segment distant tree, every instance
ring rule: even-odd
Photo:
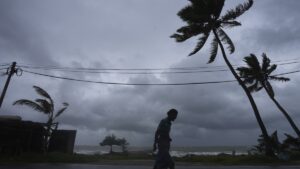
[[[253,98],[246,86],[242,81],[233,67],[228,58],[225,51],[223,44],[227,45],[228,50],[232,54],[235,50],[234,44],[230,38],[223,29],[226,28],[230,28],[238,26],[242,26],[240,22],[236,21],[236,19],[250,9],[253,3],[253,0],[248,0],[244,3],[237,6],[233,9],[228,10],[223,16],[220,16],[222,10],[224,5],[225,0],[188,0],[192,3],[185,7],[178,12],[178,16],[185,22],[188,24],[178,29],[176,33],[171,36],[171,38],[175,38],[177,42],[183,42],[193,37],[199,36],[197,44],[193,51],[188,55],[190,56],[195,54],[202,49],[205,44],[209,38],[211,33],[213,37],[211,44],[211,49],[208,63],[214,62],[218,52],[218,48],[220,47],[222,54],[224,60],[226,64],[235,78],[243,89],[249,100],[262,133],[264,139],[266,143],[266,149],[267,147],[266,155],[274,156],[271,147],[271,142],[270,137],[260,115],[259,111]]]
[[[283,114],[299,138],[300,138],[300,131],[299,129],[293,120],[288,113],[275,98],[275,94],[273,90],[273,88],[270,82],[268,82],[272,80],[285,82],[291,80],[288,78],[271,75],[276,69],[277,65],[273,64],[273,65],[270,64],[271,62],[269,58],[267,57],[265,53],[263,53],[262,56],[262,61],[261,66],[257,58],[254,54],[250,54],[250,56],[245,56],[244,60],[247,65],[247,67],[243,66],[236,69],[240,72],[239,73],[241,78],[243,78],[243,81],[247,86],[250,92],[257,92],[261,90],[261,89],[265,89],[266,92],[270,98],[275,104],[277,107]]]
[[[277,133],[277,131],[273,132],[275,133],[272,133],[270,137],[271,141],[271,145],[272,151],[278,154],[283,151],[282,145],[279,141]],[[267,151],[266,147],[266,143],[262,135],[260,135],[258,139],[258,145],[254,146],[252,150],[250,150],[255,152],[253,153],[263,154]]]
[[[104,138],[104,139],[100,144],[99,142],[100,146],[110,146],[110,155],[113,151],[113,145],[117,145],[117,146],[121,145],[119,143],[119,141],[114,134],[110,135],[109,135]]]
[[[123,139],[118,139],[118,143],[120,147],[121,146],[123,154],[124,153],[125,153],[129,150],[127,149],[129,144],[125,138],[121,138]]]
[[[54,104],[53,100],[47,92],[43,89],[37,86],[33,86],[33,87],[35,90],[42,98],[38,98],[33,101],[32,100],[22,99],[18,100],[13,103],[13,105],[25,105],[30,107],[36,111],[43,113],[48,116],[48,119],[45,126],[46,130],[46,134],[44,137],[44,151],[46,151],[48,150],[49,142],[52,132],[57,129],[58,123],[56,122],[54,122],[56,118],[62,114],[67,108],[69,104],[65,102],[62,108],[55,112],[54,108]]]

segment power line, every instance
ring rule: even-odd
[[[234,82],[237,80],[232,80],[216,81],[198,82],[180,83],[126,83],[112,82],[98,81],[86,80],[71,78],[67,77],[57,76],[46,74],[39,73],[37,72],[33,72],[25,70],[23,71],[25,72],[41,76],[49,77],[59,79],[75,81],[82,82],[93,83],[102,84],[117,85],[134,86],[138,86],[136,85],[143,86],[169,86],[173,85],[174,86],[191,85],[209,84],[214,84],[223,83]]]
[[[223,83],[234,82],[237,80],[230,80],[216,81],[198,82],[180,83],[141,83],[127,83],[111,82],[99,81],[85,80],[73,78],[60,76],[57,76],[46,74],[35,72],[24,70],[24,72],[37,75],[42,76],[59,79],[75,81],[81,82],[94,83],[102,84],[119,85],[134,86],[132,85],[149,86],[151,85],[156,86],[167,86],[174,85],[172,86],[187,85],[192,85],[209,84],[214,84]],[[290,74],[296,73],[300,72],[300,70],[296,70],[296,71],[287,72],[279,74],[273,75],[276,76]]]
[[[278,76],[290,74],[299,73],[300,71],[300,70],[296,70],[294,71],[283,73],[277,74],[272,76]]]
[[[193,70],[175,71],[170,71],[154,72],[148,71],[140,72],[134,71],[128,72],[120,71],[122,72],[116,71],[102,71],[98,70],[98,72],[95,68],[95,70],[81,70],[63,69],[56,69],[44,68],[40,67],[39,70],[54,71],[72,72],[75,73],[84,73],[103,74],[181,74],[200,73],[205,73],[210,72],[208,73],[215,72],[220,72],[231,71],[227,69],[208,70]],[[289,62],[277,64],[278,65],[288,65],[293,64],[300,63],[300,61],[296,62]],[[105,70],[109,70],[107,69],[102,69]],[[25,68],[23,67],[22,67],[23,69]],[[29,69],[31,68],[26,68]],[[119,69],[122,70],[124,69]],[[140,68],[139,70],[141,70]]]
[[[37,66],[19,65],[23,68],[34,69],[52,70],[74,70],[91,71],[95,70],[106,71],[104,70],[113,71],[152,71],[169,70],[190,70],[206,68],[211,68],[210,66],[192,67],[183,67],[165,68],[89,68],[71,67],[64,67],[46,66],[47,67],[41,66]],[[227,67],[225,66],[214,66],[217,67]]]
[[[93,71],[97,70],[102,71],[152,71],[171,70],[194,70],[210,68],[223,68],[228,66],[206,66],[188,67],[180,67],[162,68],[92,68],[74,67],[67,67],[49,66],[42,66],[26,65],[22,65],[22,64],[18,66],[20,66],[23,68],[33,69],[52,70],[59,70],[64,71],[68,70],[87,71]],[[299,59],[291,59],[287,60],[274,61],[271,63],[280,63],[278,64],[276,65],[286,65],[291,64],[300,63]],[[233,65],[233,67],[237,67],[242,65]],[[288,62],[286,63],[281,63],[282,62]]]
[[[103,74],[181,74],[194,73],[198,73],[203,72],[201,73],[208,72],[217,72],[228,71],[228,69],[210,70],[201,70],[183,71],[172,71],[154,72],[123,72],[105,71],[89,71],[71,70],[56,70],[46,69],[42,69],[42,70],[59,71],[67,72],[80,73],[86,73]],[[25,70],[27,69],[22,68]]]

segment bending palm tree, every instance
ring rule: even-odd
[[[178,14],[183,21],[187,22],[187,25],[182,27],[174,34],[171,37],[176,39],[177,42],[182,42],[194,36],[201,35],[195,48],[189,55],[189,56],[193,55],[199,51],[203,47],[211,33],[213,33],[213,39],[211,45],[211,50],[210,57],[208,63],[212,63],[215,59],[218,51],[218,47],[220,47],[224,59],[227,65],[232,73],[247,95],[253,109],[254,113],[262,132],[264,140],[265,140],[267,147],[266,155],[273,155],[270,144],[270,139],[267,131],[261,118],[257,107],[253,98],[247,88],[233,68],[226,55],[223,43],[226,44],[231,54],[236,50],[233,43],[229,37],[222,28],[227,27],[232,27],[239,26],[242,24],[234,19],[240,16],[250,8],[253,4],[253,0],[249,0],[245,3],[239,5],[234,9],[229,10],[224,16],[220,17],[220,14],[222,10],[225,0],[188,0],[192,3],[181,10]]]
[[[52,130],[54,130],[52,128],[55,124],[55,129],[57,128],[57,124],[59,123],[55,123],[54,120],[59,116],[67,109],[68,105],[68,103],[63,103],[63,108],[62,108],[55,113],[54,112],[54,103],[52,99],[48,93],[44,90],[41,88],[37,86],[33,86],[33,87],[38,94],[44,98],[38,99],[37,99],[34,101],[29,100],[25,99],[21,99],[14,102],[13,105],[25,105],[30,107],[39,112],[46,114],[48,117],[48,119],[46,123],[46,135],[44,139],[44,151],[46,151],[48,147],[49,141],[51,137]]]
[[[273,64],[274,65],[270,65],[270,59],[265,55],[267,54],[263,53],[262,56],[263,57],[261,67],[257,58],[254,54],[250,54],[250,56],[245,57],[244,60],[248,66],[249,67],[241,67],[237,68],[240,74],[241,78],[244,78],[243,82],[247,85],[250,92],[256,92],[262,90],[260,89],[265,89],[268,95],[278,108],[284,115],[296,133],[299,139],[300,137],[300,131],[299,129],[294,122],[287,112],[278,102],[275,98],[275,95],[272,87],[269,81],[270,80],[284,81],[285,82],[290,80],[289,78],[274,76],[270,75],[277,67],[277,65]]]

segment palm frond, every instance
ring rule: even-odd
[[[69,103],[65,102],[63,102],[63,104],[65,107],[69,106]]]
[[[237,26],[241,26],[241,23],[237,21],[224,21],[226,22],[221,21],[221,23],[222,27],[226,27],[231,28]]]
[[[208,8],[206,4],[201,0],[198,2],[200,3],[193,3],[187,6],[180,10],[177,14],[183,21],[190,23],[194,23],[205,22],[209,21],[211,17],[210,14],[211,13]]]
[[[257,81],[255,81],[255,83],[251,85],[250,85],[247,87],[250,92],[253,93],[251,92],[256,92],[259,87],[259,82]]]
[[[250,56],[248,56],[244,57],[244,61],[249,67],[250,68],[257,71],[258,72],[260,72],[261,71],[260,64],[257,58],[254,54],[250,54]]]
[[[196,36],[200,34],[204,34],[208,31],[207,27],[198,24],[198,25],[193,24],[191,25],[184,26],[177,30],[177,33],[174,34],[169,37],[174,38],[176,38],[174,39],[178,42],[182,42],[194,36]]]
[[[36,91],[37,93],[46,98],[50,100],[51,99],[52,100],[49,94],[43,89],[37,86],[33,86],[33,87]]]
[[[197,35],[201,33],[207,32],[208,29],[206,25],[202,24],[190,24],[186,26],[184,26],[182,27],[177,30],[178,33],[187,34],[193,36]]]
[[[37,86],[33,86],[33,87],[39,95],[40,95],[48,99],[49,99],[51,106],[52,112],[54,108],[54,103],[50,95],[43,89]]]
[[[45,99],[36,99],[35,101],[41,105],[45,111],[46,114],[50,114],[53,110],[52,109],[52,105]],[[46,113],[47,112],[49,113]]]
[[[252,69],[247,67],[238,67],[236,70],[239,72],[240,76],[240,77],[244,78],[253,74],[252,71]]]
[[[55,118],[61,115],[67,108],[68,107],[64,107],[59,110],[57,112],[54,118]]]
[[[25,99],[21,99],[16,101],[12,104],[15,105],[25,105],[30,107],[36,111],[46,113],[45,109],[40,105],[37,103],[30,100]]]
[[[274,65],[270,65],[272,66],[268,69],[267,70],[266,72],[269,76],[275,69],[276,71],[277,66],[278,65],[272,64]]]
[[[271,85],[268,81],[265,81],[265,86],[266,84],[267,91],[271,96],[272,97],[276,96],[275,95],[273,89]]]
[[[267,57],[265,53],[263,53],[262,56],[263,57],[262,62],[262,67],[261,65],[262,69],[263,72],[267,72],[267,71],[270,66],[270,62],[271,62],[269,58]]]
[[[59,116],[66,110],[69,105],[67,102],[63,102],[63,105],[64,107],[58,111],[57,112],[54,118],[55,118]]]
[[[219,18],[221,12],[224,5],[224,1],[226,0],[188,0],[192,3],[191,4],[183,8],[183,9],[179,11],[177,15],[184,21],[188,22],[189,23],[193,23],[208,22],[212,19],[212,15],[215,18]]]
[[[245,12],[250,9],[253,4],[253,0],[248,0],[248,1],[242,4],[240,4],[234,9],[228,10],[226,13],[221,19],[225,21],[232,20],[233,20],[240,16]]]
[[[202,48],[206,42],[209,36],[209,35],[210,34],[206,33],[201,37],[200,37],[197,44],[195,48],[189,55],[189,56],[193,55],[198,52],[198,51],[202,49]]]
[[[245,77],[243,81],[245,85],[246,84],[251,85],[252,84],[257,81],[256,80],[256,79],[252,77],[246,76],[248,77]]]
[[[182,42],[190,38],[191,37],[184,34],[180,34],[176,33],[174,34],[169,37],[174,38],[175,38],[176,42]]]
[[[261,90],[262,88],[263,90],[263,86],[259,86],[261,87],[258,87],[254,90],[257,92]]]
[[[269,79],[272,80],[285,82],[290,81],[290,79],[285,77],[272,76],[268,76]]]
[[[221,29],[217,29],[218,35],[220,36],[220,40],[226,44],[228,49],[232,55],[233,52],[234,54],[235,48],[235,47],[232,41],[226,33]]]
[[[210,57],[208,63],[212,63],[215,59],[217,55],[218,49],[219,44],[218,43],[217,37],[214,36],[214,37],[211,44]]]

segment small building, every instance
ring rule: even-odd
[[[50,140],[49,147],[49,152],[57,152],[68,153],[72,154],[73,152],[75,142],[76,134],[76,130],[57,130],[52,133],[52,136]]]
[[[0,154],[4,154],[17,155],[23,152],[34,152],[39,153],[43,152],[43,143],[45,136],[47,133],[45,127],[45,123],[41,123],[29,121],[22,121],[20,116],[0,116]],[[76,130],[54,130],[51,137],[48,149],[49,149],[49,152],[54,152],[73,153],[76,135]]]
[[[8,154],[6,153],[13,154],[18,154],[22,152],[42,152],[43,148],[43,137],[45,134],[44,124],[42,123],[33,122],[29,121],[22,121],[20,117],[18,116],[0,116],[0,153],[3,154],[3,153]]]

